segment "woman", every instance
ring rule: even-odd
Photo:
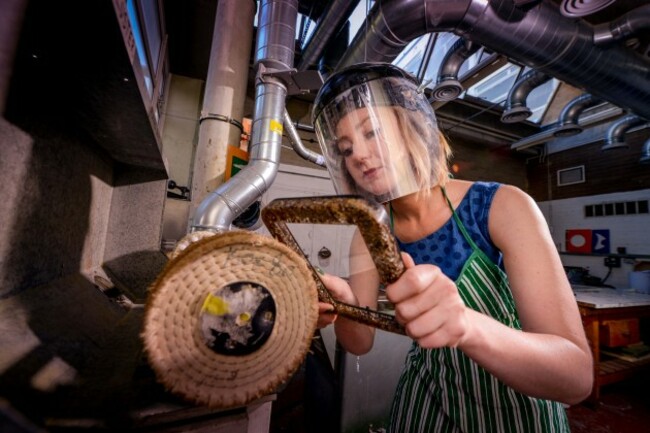
[[[327,80],[316,98],[313,115],[315,128],[338,194],[359,194],[386,204],[407,270],[397,281],[386,287],[386,296],[394,304],[396,318],[414,341],[399,382],[391,413],[391,431],[508,432],[565,432],[570,430],[562,404],[576,404],[590,394],[593,379],[592,358],[572,292],[544,219],[533,200],[518,188],[502,184],[449,179],[447,164],[450,151],[437,126],[434,113],[424,95],[418,92],[416,79],[395,66],[384,64],[360,64],[336,73]],[[349,304],[376,307],[378,279],[374,271],[351,275],[349,282],[327,274],[321,279],[336,298]],[[320,303],[319,327],[334,323],[337,339],[345,350],[357,355],[370,351],[375,330],[330,313],[332,306]]]

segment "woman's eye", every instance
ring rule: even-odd
[[[379,134],[379,131],[377,129],[374,129],[370,130],[365,133],[364,134],[364,138],[368,140],[373,139]]]
[[[340,148],[340,152],[343,157],[347,157],[351,156],[353,152],[352,147],[347,148],[341,149]]]

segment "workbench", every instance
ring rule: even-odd
[[[612,383],[631,377],[642,369],[650,367],[650,359],[641,360],[630,362],[622,359],[603,356],[600,349],[600,324],[606,320],[621,320],[638,318],[650,316],[650,295],[623,290],[608,288],[574,285],[573,289],[579,308],[584,328],[592,349],[594,361],[594,386],[588,401],[594,403],[598,402],[600,395],[600,387]]]

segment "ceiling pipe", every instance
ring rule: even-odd
[[[331,39],[343,26],[361,0],[333,0],[328,5],[316,24],[316,27],[305,45],[300,62],[296,68],[300,71],[305,70],[316,64],[322,55],[326,46]]]
[[[513,3],[517,6],[521,7],[522,6],[532,5],[532,4],[540,1],[542,0],[513,0]]]
[[[297,68],[298,71],[303,71],[308,69],[316,63],[322,56],[326,46],[331,41],[333,36],[339,31],[346,22],[358,4],[360,0],[334,0],[327,7],[316,24],[316,28],[307,42],[300,61]],[[302,141],[288,112],[285,107],[283,118],[288,137],[294,151],[304,159],[322,167],[325,167],[325,161],[323,156],[307,148]]]
[[[364,61],[392,62],[410,41],[426,33],[448,31],[470,40],[495,52],[501,53],[518,62],[540,71],[645,117],[650,117],[650,87],[648,83],[648,71],[650,62],[625,47],[618,46],[604,47],[594,45],[592,27],[581,20],[568,19],[560,14],[557,6],[551,2],[541,2],[527,10],[514,6],[511,0],[377,0],[367,18],[367,25],[361,27],[346,54],[337,65],[337,69]]]
[[[515,123],[523,121],[532,114],[532,110],[526,106],[526,100],[530,93],[536,88],[549,81],[551,77],[539,71],[530,70],[519,79],[512,87],[509,92],[501,119],[502,123]]]
[[[650,4],[646,4],[628,12],[617,19],[609,23],[604,23],[594,26],[594,35],[593,40],[596,45],[604,45],[612,42],[626,39],[644,29],[650,28]]]
[[[562,0],[560,7],[561,14],[570,18],[578,18],[590,15],[600,11],[606,8],[618,0],[588,0],[584,1],[580,0]]]
[[[218,232],[230,230],[233,220],[257,201],[273,182],[278,172],[282,140],[283,116],[288,85],[280,78],[281,74],[291,70],[293,66],[295,43],[295,29],[298,11],[298,0],[262,0],[260,5],[259,22],[255,55],[255,65],[257,72],[255,95],[255,103],[248,165],[209,195],[200,205],[194,217],[192,231],[205,231]]]
[[[443,58],[440,66],[436,84],[432,90],[432,98],[439,101],[450,101],[455,99],[461,94],[464,89],[458,78],[459,71],[463,63],[472,55],[477,52],[480,46],[460,37],[447,52]]]
[[[618,118],[623,115],[623,111],[620,107],[607,103],[604,108],[593,113],[585,113],[580,120],[581,124],[585,129],[582,133],[572,137],[555,137],[553,133],[556,125],[552,124],[544,128],[538,133],[523,138],[515,142],[511,146],[512,150],[520,151],[527,150],[535,146],[543,144],[548,144],[554,147],[571,148],[580,145],[592,143],[600,139],[606,133],[606,123],[611,124],[610,119]]]
[[[643,164],[650,164],[650,137],[649,137],[644,144],[642,148],[642,152],[641,157],[639,162]]]
[[[553,130],[553,135],[556,137],[563,137],[576,135],[583,131],[583,127],[578,123],[580,115],[587,109],[603,102],[601,99],[590,94],[586,93],[575,98],[565,105],[558,118],[557,128]]]
[[[637,115],[630,114],[623,117],[611,125],[606,134],[605,145],[600,149],[604,151],[629,147],[625,140],[625,135],[627,131],[635,127],[646,123],[646,121]]]
[[[284,119],[284,127],[286,128],[288,136],[293,146],[292,146],[296,153],[304,159],[320,166],[325,167],[325,158],[321,155],[306,148],[303,143],[297,131],[296,125],[294,125],[291,118],[285,108]]]

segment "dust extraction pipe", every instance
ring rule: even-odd
[[[575,98],[565,105],[558,118],[558,127],[553,132],[554,137],[564,137],[579,134],[583,129],[578,122],[579,116],[587,109],[603,102],[601,99],[587,93],[588,94],[583,94]]]
[[[349,18],[351,14],[357,6],[360,0],[334,0],[328,4],[327,8],[319,19],[313,32],[306,44],[299,64],[297,68],[300,71],[305,70],[318,62],[327,44]]]
[[[300,71],[304,71],[317,62],[331,38],[342,26],[348,19],[360,0],[334,0],[323,13],[318,21],[315,29],[307,43],[303,52],[301,60],[297,68]],[[325,167],[325,161],[323,156],[307,148],[302,141],[292,120],[286,108],[284,114],[284,126],[292,146],[296,153],[304,159],[322,167]]]
[[[646,121],[638,116],[634,115],[627,115],[612,124],[607,131],[605,141],[605,145],[600,149],[604,151],[621,148],[627,148],[628,146],[625,140],[625,135],[627,131],[635,127],[646,123]]]
[[[516,123],[526,119],[533,113],[526,105],[527,98],[534,89],[549,81],[551,77],[539,71],[531,70],[522,76],[512,87],[509,92],[504,109],[500,120],[505,123]]]
[[[645,164],[650,164],[650,138],[648,138],[645,142],[642,149],[642,154],[640,159],[640,163]]]
[[[287,88],[283,81],[271,72],[289,71],[293,67],[298,0],[262,0],[260,7],[255,59],[258,74],[255,92],[255,103],[251,142],[249,146],[249,162],[247,166],[205,198],[197,209],[193,220],[192,231],[207,231],[218,232],[230,230],[233,220],[259,199],[272,183],[278,171],[282,139],[283,117]]]
[[[642,30],[650,27],[650,3],[628,12],[614,21],[597,25],[594,28],[594,43],[597,45],[602,45],[626,39]]]
[[[650,117],[650,90],[648,72],[650,63],[624,47],[617,46],[603,47],[594,45],[592,27],[580,20],[567,19],[560,14],[557,6],[549,2],[540,2],[529,9],[519,8],[509,0],[377,0],[367,19],[367,25],[362,26],[346,54],[337,65],[337,69],[364,61],[392,61],[410,41],[426,33],[449,31],[494,51],[505,55],[534,69],[550,75],[645,117]]]
[[[458,80],[458,73],[463,63],[481,47],[471,42],[461,38],[455,42],[445,55],[440,66],[436,84],[432,91],[432,98],[439,101],[450,101],[455,99],[463,92],[463,87]]]

